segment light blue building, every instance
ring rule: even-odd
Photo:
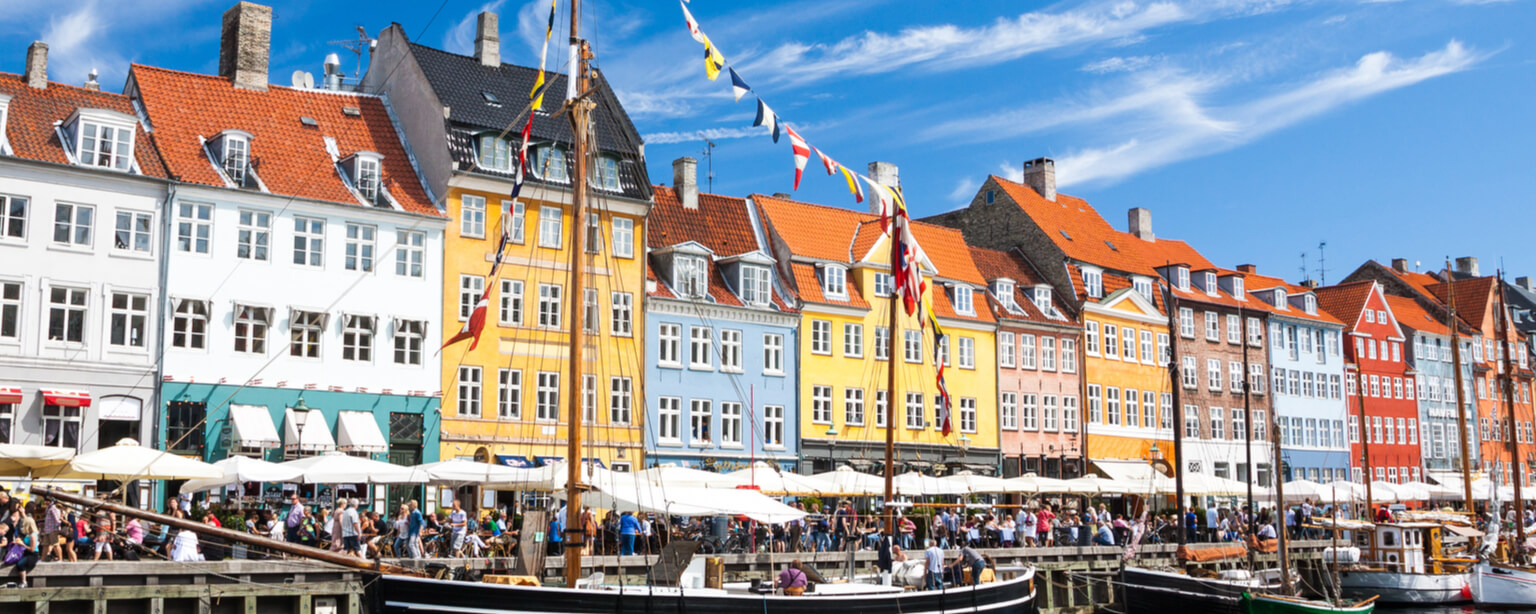
[[[757,219],[749,200],[697,193],[694,159],[684,158],[674,162],[676,188],[658,187],[648,220],[649,272],[646,303],[645,441],[648,466],[670,464],[725,472],[749,466],[754,461],[766,461],[790,472],[798,467],[797,314],[789,308],[774,276],[773,260],[762,246]]]
[[[1411,339],[1413,353],[1404,352],[1414,378],[1421,433],[1419,439],[1425,472],[1444,484],[1447,477],[1460,482],[1461,446],[1456,435],[1459,431],[1456,409],[1455,376],[1451,347],[1451,332],[1443,320],[1436,318],[1413,298],[1386,295],[1386,299],[1400,326]],[[1476,442],[1476,401],[1472,394],[1463,394],[1470,436],[1463,440]],[[1472,381],[1471,361],[1464,360],[1461,367],[1463,380],[1468,387]],[[1472,468],[1479,467],[1479,446],[1474,445],[1467,447]],[[1458,321],[1463,339],[1472,339],[1472,330]]]
[[[1317,297],[1307,287],[1288,284],[1278,279],[1248,275],[1247,280],[1253,293],[1272,308],[1269,317],[1271,381],[1271,400],[1282,447],[1282,476],[1287,480],[1306,479],[1323,483],[1349,479],[1351,446],[1348,429],[1347,406],[1344,396],[1344,361],[1342,349],[1343,323],[1318,308]]]

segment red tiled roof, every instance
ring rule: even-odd
[[[1084,303],[1096,303],[1103,302],[1104,298],[1120,290],[1134,287],[1130,277],[1101,271],[1103,294],[1100,298],[1091,298],[1087,296],[1083,279],[1081,266],[1074,264],[1067,264],[1068,272],[1077,299]],[[1153,291],[1152,302],[1161,315],[1166,313],[1165,302],[1161,291]]]
[[[1347,328],[1352,328],[1359,320],[1360,315],[1376,283],[1370,280],[1352,282],[1318,288],[1315,291],[1318,297],[1319,307],[1341,320]]]
[[[989,304],[995,317],[1006,320],[1041,322],[1060,325],[1077,326],[1076,322],[1067,318],[1064,304],[1057,293],[1051,293],[1056,311],[1063,315],[1061,319],[1048,317],[1034,304],[1032,296],[1027,291],[1034,286],[1044,283],[1029,266],[1023,257],[1015,252],[972,247],[970,251],[977,268],[988,282],[1000,278],[1011,279],[1016,283],[1012,298],[1015,310],[1004,309],[988,291]]]
[[[1005,193],[1039,226],[1068,258],[1122,272],[1155,276],[1148,259],[1143,256],[1138,243],[1145,243],[1115,229],[1091,206],[1083,199],[1058,193],[1056,202],[1048,201],[1028,186],[997,176],[991,176]]]
[[[381,98],[361,94],[296,89],[272,85],[266,92],[236,88],[225,78],[169,70],[134,64],[131,69],[130,86],[136,86],[157,137],[157,142],[171,172],[184,182],[223,187],[225,183],[205,153],[199,136],[211,139],[229,128],[252,133],[251,156],[257,175],[272,193],[363,207],[356,197],[348,190],[326,148],[325,136],[335,140],[341,159],[365,150],[383,155],[383,185],[406,212],[440,216],[444,213],[428,198]],[[343,107],[360,108],[360,116],[347,115]],[[301,123],[302,116],[318,121],[317,128]]]
[[[59,164],[70,164],[54,123],[66,120],[80,108],[108,110],[132,116],[137,116],[129,98],[122,95],[52,82],[43,90],[29,87],[22,75],[0,72],[0,94],[12,96],[8,106],[5,135],[16,158]],[[134,156],[142,174],[165,179],[168,175],[155,150],[155,141],[140,125],[136,131]]]
[[[1290,305],[1284,310],[1278,309],[1264,299],[1256,296],[1255,292],[1277,288],[1284,288],[1288,297],[1313,292],[1312,288],[1291,283],[1279,278],[1232,270],[1219,269],[1221,275],[1234,274],[1244,278],[1245,290],[1250,294],[1250,301],[1264,303],[1266,308],[1272,313],[1283,316],[1337,324],[1344,324],[1338,318],[1320,307],[1315,314],[1308,314],[1303,310]]]
[[[797,287],[801,300],[806,302],[845,306],[868,309],[869,305],[851,282],[846,282],[846,288],[847,299],[834,299],[826,297],[822,292],[820,281],[817,275],[815,266],[807,263],[792,263],[792,268],[794,276],[794,282]]]
[[[877,215],[757,194],[750,197],[758,204],[775,230],[796,256],[850,263],[865,256],[881,237]],[[937,277],[985,286],[985,280],[972,261],[962,231],[933,224],[913,221],[913,231],[915,238],[937,271]]]
[[[1427,288],[1431,295],[1447,305],[1453,294],[1456,302],[1456,311],[1459,317],[1478,331],[1485,331],[1486,319],[1491,312],[1488,305],[1496,300],[1495,291],[1496,278],[1492,276],[1455,280],[1449,284],[1438,281]]]
[[[1389,307],[1399,323],[1415,330],[1430,334],[1450,336],[1451,332],[1443,320],[1438,320],[1420,306],[1418,302],[1411,298],[1387,294],[1385,299]]]
[[[748,213],[746,199],[703,193],[698,195],[698,209],[684,209],[673,187],[654,186],[655,199],[647,219],[647,242],[652,249],[659,249],[695,240],[714,252],[718,258],[745,254],[759,249]]]

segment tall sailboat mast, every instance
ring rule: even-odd
[[[590,51],[585,42],[578,37],[580,1],[573,0],[571,4],[569,37],[571,64],[569,93],[573,93],[566,102],[573,133],[572,215],[571,232],[569,314],[568,350],[570,379],[567,384],[569,416],[566,462],[567,472],[566,499],[566,516],[563,539],[566,587],[575,588],[581,573],[584,530],[580,523],[581,497],[584,487],[581,482],[582,454],[582,424],[584,419],[582,403],[585,315],[584,303],[585,289],[583,258],[586,252],[587,132],[590,102],[586,100]]]
[[[896,225],[894,219],[889,226],[887,239],[890,244],[890,259],[892,290],[889,294],[889,327],[890,333],[887,340],[888,373],[885,412],[886,431],[884,473],[884,508],[881,513],[885,516],[885,530],[890,539],[894,541],[896,537],[894,513],[894,438],[896,427],[894,423],[894,408],[897,397],[897,375],[896,344],[901,332],[900,312],[902,303],[894,284],[896,277],[896,267],[899,266],[901,245],[896,233]]]
[[[1495,280],[1497,291],[1497,346],[1502,353],[1502,361],[1501,388],[1508,411],[1508,422],[1512,435],[1518,433],[1519,425],[1515,411],[1513,366],[1511,359],[1513,347],[1508,343],[1509,335],[1509,321],[1501,269]],[[1522,482],[1524,478],[1518,453],[1517,437],[1511,436],[1506,438],[1510,450],[1513,472],[1513,491],[1517,515],[1514,523],[1516,535],[1515,547],[1511,549],[1513,559],[1518,563],[1524,558],[1521,551],[1525,542],[1525,508],[1522,495]]]
[[[1253,461],[1252,438],[1254,422],[1251,405],[1249,374],[1249,350],[1247,339],[1244,337],[1242,345],[1243,367],[1243,396],[1244,428],[1243,436],[1245,453],[1245,463],[1248,468],[1246,500],[1248,512],[1248,528],[1250,532],[1257,517],[1253,487],[1256,476],[1256,467]],[[1249,570],[1256,569],[1256,554],[1249,548],[1248,555]],[[1246,326],[1244,311],[1240,302],[1238,309],[1239,320]],[[1241,301],[1243,297],[1233,296]],[[1278,500],[1283,507],[1283,499]]]
[[[1454,290],[1454,284],[1447,283],[1448,304],[1447,325],[1450,329],[1451,337],[1451,352],[1454,372],[1456,409],[1460,453],[1461,459],[1462,479],[1466,508],[1468,512],[1474,512],[1470,458],[1470,442],[1468,436],[1468,418],[1465,412],[1464,385],[1461,367],[1462,363],[1459,339],[1459,324],[1457,320]],[[1451,262],[1447,258],[1445,271],[1451,271]]]
[[[1181,546],[1186,544],[1188,531],[1192,527],[1186,526],[1185,501],[1183,470],[1184,459],[1182,447],[1184,422],[1181,400],[1181,369],[1178,353],[1178,343],[1179,335],[1175,325],[1178,317],[1177,299],[1171,284],[1167,284],[1165,292],[1165,305],[1167,313],[1170,342],[1169,370],[1171,386],[1174,446],[1173,454],[1176,504],[1175,509],[1178,520],[1177,543]]]
[[[1364,389],[1366,385],[1366,379],[1363,369],[1363,356],[1356,355],[1357,379],[1356,385],[1357,411],[1360,427],[1359,431],[1362,450],[1362,466],[1365,474],[1362,478],[1366,488],[1366,499],[1367,521],[1374,521],[1374,514],[1370,513],[1374,502],[1372,488],[1373,472],[1370,456],[1370,429],[1364,408],[1365,400]]]

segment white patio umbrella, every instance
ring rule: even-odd
[[[945,478],[924,475],[913,470],[893,477],[893,489],[895,493],[904,496],[931,496],[960,495],[967,494],[968,490],[963,484]],[[879,494],[883,494],[884,488],[882,479]]]
[[[796,509],[755,491],[742,489],[718,489],[661,485],[642,480],[629,479],[600,486],[581,494],[581,503],[594,508],[618,511],[651,512],[682,516],[743,515],[759,522],[780,523],[800,519],[806,515],[805,511]],[[555,498],[563,498],[563,493],[557,493]]]
[[[760,460],[753,467],[739,470],[726,474],[725,477],[735,480],[738,484],[752,486],[764,493],[791,495],[811,495],[836,492],[834,485],[824,480],[811,476],[807,476],[776,469]]]
[[[1345,480],[1337,480],[1321,486],[1329,492],[1333,502],[1339,503],[1361,501],[1365,498],[1365,486]]]
[[[1396,485],[1399,493],[1405,500],[1416,501],[1428,501],[1434,497],[1434,491],[1440,488],[1423,482],[1413,482],[1411,481]]]
[[[973,494],[1022,492],[1014,489],[1018,487],[1009,484],[1006,480],[997,477],[977,475],[969,471],[964,471],[942,478],[962,486],[966,492]]]
[[[0,476],[11,477],[20,477],[36,472],[42,477],[47,475],[44,469],[66,464],[75,453],[72,449],[59,447],[16,444],[0,444]]]
[[[734,488],[737,482],[720,473],[706,471],[674,465],[659,465],[648,469],[634,473],[635,478],[643,482],[671,487],[696,488]]]
[[[459,458],[419,465],[414,468],[427,474],[429,483],[457,486],[503,482],[530,482],[539,472],[535,469],[522,469],[496,464],[480,462]]]
[[[1394,503],[1412,499],[1407,498],[1399,485],[1381,480],[1376,480],[1371,482],[1371,491],[1372,503]],[[1363,491],[1359,498],[1363,501],[1364,497]]]
[[[1185,481],[1186,494],[1197,494],[1219,496],[1246,496],[1249,486],[1246,482],[1205,474],[1191,473],[1186,476]],[[1255,497],[1269,496],[1269,489],[1255,485],[1252,489]]]
[[[1324,485],[1310,480],[1298,479],[1284,483],[1285,498],[1289,501],[1301,501],[1309,499],[1315,502],[1326,503],[1333,503],[1333,491]]]
[[[847,466],[843,466],[833,471],[813,475],[813,477],[832,484],[835,492],[829,494],[858,496],[867,495],[884,495],[884,479],[857,471]]]
[[[1006,492],[1029,494],[1052,493],[1065,493],[1070,492],[1068,481],[1058,479],[1041,477],[1032,473],[1017,477],[1004,480],[1011,489]]]
[[[58,473],[49,472],[48,478],[69,479],[98,479],[124,481],[139,479],[163,479],[168,480],[210,478],[222,478],[223,471],[208,463],[162,451],[142,447],[130,437],[118,441],[116,445],[77,455]]]
[[[313,484],[320,483],[335,484],[358,483],[391,484],[426,483],[429,479],[429,474],[414,467],[402,466],[366,458],[352,456],[339,452],[330,452],[283,463],[278,466],[300,470],[299,482]]]
[[[1069,494],[1128,494],[1136,491],[1133,486],[1116,480],[1100,477],[1096,475],[1089,475],[1065,481]]]
[[[499,490],[562,491],[566,486],[568,475],[567,465],[563,460],[529,470],[520,478],[505,482],[493,482],[486,485]],[[596,486],[620,482],[634,482],[634,473],[618,473],[592,463],[583,462],[580,466],[582,484]]]
[[[234,456],[212,464],[224,474],[219,478],[190,480],[182,485],[180,492],[185,494],[215,489],[248,482],[292,482],[298,480],[301,472],[294,468],[251,457]]]

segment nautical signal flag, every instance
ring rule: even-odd
[[[791,127],[786,126],[786,130],[791,143],[795,166],[795,171],[794,190],[798,190],[805,167],[809,157],[809,147],[803,138]]]
[[[780,126],[776,114],[759,98],[756,118],[752,126],[766,126],[771,130],[773,142],[777,143],[780,136]]]
[[[439,353],[451,345],[467,339],[471,339],[470,352],[477,347],[480,336],[483,330],[488,309],[490,289],[489,284],[476,304],[469,319],[459,333],[447,340],[439,349]]]
[[[705,65],[707,78],[712,81],[716,80],[721,70],[726,65],[726,60],[720,52],[712,43],[707,36],[704,36],[705,56]]]
[[[839,165],[823,152],[813,146],[812,148],[815,152],[824,166],[829,176],[835,174],[836,171]]]
[[[686,7],[686,3],[680,1],[680,6],[682,10],[687,28],[693,39],[700,43],[706,43],[706,38],[700,29],[697,21]]]
[[[744,95],[748,93],[751,89],[733,68],[728,68],[731,79],[734,96],[734,101],[738,102]]]
[[[539,70],[534,87],[530,95],[532,102],[532,109],[537,110],[542,108],[543,97],[546,86],[546,74],[545,70],[549,43],[556,15],[556,0],[551,0],[551,8],[547,22],[546,35],[540,61]]]

